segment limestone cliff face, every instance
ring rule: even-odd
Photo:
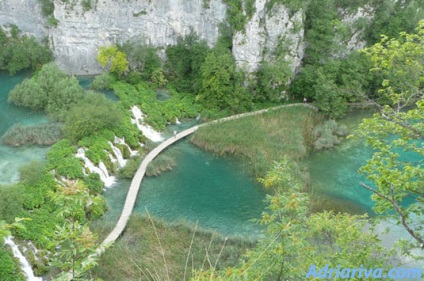
[[[219,25],[226,20],[227,5],[220,0],[209,0],[208,7],[205,7],[205,0],[91,0],[92,8],[85,12],[81,0],[54,0],[55,7],[54,16],[58,22],[57,27],[47,27],[46,19],[42,15],[38,0],[0,0],[0,26],[16,25],[25,33],[33,35],[40,39],[47,36],[50,41],[58,65],[70,74],[82,75],[87,74],[95,74],[102,71],[96,60],[97,48],[101,46],[124,42],[132,38],[139,38],[155,46],[160,47],[176,44],[178,36],[184,36],[193,31],[211,46],[216,43],[219,33]],[[304,38],[304,14],[302,10],[293,14],[285,7],[281,5],[275,5],[271,10],[267,9],[266,0],[255,0],[256,11],[246,24],[244,31],[237,32],[233,38],[233,54],[239,66],[248,72],[255,72],[263,59],[270,61],[274,60],[273,53],[278,44],[284,44],[286,51],[286,58],[294,72],[300,66],[305,47]],[[360,44],[353,38],[350,47],[354,48]]]
[[[211,0],[209,9],[203,8],[203,0],[153,0],[125,1],[99,0],[93,1],[93,8],[88,11],[84,11],[79,1],[72,1],[68,4],[64,4],[60,1],[56,1],[54,16],[59,22],[57,28],[52,28],[49,32],[58,65],[70,73],[79,74],[97,73],[101,71],[96,62],[96,50],[99,46],[117,43],[122,43],[131,38],[138,37],[157,47],[176,44],[178,37],[186,35],[193,31],[198,34],[200,38],[205,39],[211,47],[217,40],[219,24],[225,20],[226,14],[226,6],[219,0]]]
[[[18,26],[23,33],[28,35],[32,35],[40,39],[41,39],[47,35],[47,29],[43,26],[45,26],[45,20],[41,13],[41,8],[37,0],[0,0],[0,25],[6,28],[12,25]]]
[[[245,31],[237,32],[233,39],[233,53],[239,67],[248,72],[255,72],[262,60],[273,61],[273,52],[279,44],[284,44],[287,49],[286,59],[294,72],[299,66],[303,57],[305,47],[304,42],[303,12],[301,10],[291,16],[289,10],[285,7],[281,5],[275,5],[269,12],[266,8],[266,0],[256,0],[256,12],[245,26]]]

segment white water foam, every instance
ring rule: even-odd
[[[103,162],[99,162],[99,167],[95,166],[85,155],[85,151],[84,148],[79,148],[77,151],[76,157],[82,159],[84,162],[85,167],[88,168],[91,173],[95,173],[99,174],[100,178],[106,187],[108,187],[112,186],[115,182],[115,178],[114,176],[110,176]]]
[[[121,144],[125,146],[129,149],[131,157],[132,156],[140,155],[139,154],[137,150],[132,150],[129,145],[125,142],[125,138],[120,138],[116,136],[115,135],[114,143],[117,144]]]
[[[132,123],[137,125],[138,129],[142,131],[143,135],[147,137],[149,139],[154,142],[160,142],[164,140],[164,139],[159,132],[155,131],[152,127],[146,124],[144,124],[144,119],[145,115],[142,112],[137,106],[133,106],[131,109],[132,114],[134,115],[135,119],[131,119]]]
[[[121,168],[125,166],[127,161],[123,156],[121,150],[117,147],[111,142],[110,141],[108,142],[111,147],[113,152],[116,157],[116,159],[118,163]]]
[[[13,237],[9,236],[4,239],[5,244],[8,245],[12,248],[13,254],[15,258],[19,259],[20,264],[22,270],[26,277],[28,281],[42,281],[42,277],[37,277],[35,276],[31,266],[28,261],[19,249],[12,239]]]

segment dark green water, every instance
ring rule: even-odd
[[[14,124],[19,123],[27,125],[42,123],[48,121],[47,117],[42,113],[33,112],[25,108],[18,107],[8,103],[8,93],[16,84],[22,81],[26,77],[30,74],[24,73],[12,76],[4,72],[0,72],[0,137]],[[35,146],[24,146],[17,148],[6,146],[0,144],[0,184],[5,184],[17,181],[19,177],[18,169],[19,167],[32,161],[39,161],[43,160],[47,152],[48,148]]]

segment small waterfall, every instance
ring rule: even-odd
[[[35,276],[31,266],[25,257],[21,252],[18,247],[13,241],[11,236],[9,236],[4,239],[5,244],[10,246],[12,249],[14,257],[19,259],[20,264],[23,272],[27,278],[28,281],[42,281],[42,277],[37,277]]]
[[[85,151],[83,148],[79,148],[77,151],[76,157],[81,159],[84,161],[85,167],[89,169],[91,173],[95,173],[99,174],[100,178],[106,187],[108,187],[112,186],[115,182],[115,177],[111,176],[109,176],[109,174],[103,162],[99,162],[99,167],[96,167],[85,155]]]
[[[199,113],[197,117],[196,116],[196,121],[200,121],[201,114]]]
[[[131,111],[136,119],[131,119],[132,123],[137,125],[138,129],[142,131],[143,135],[147,137],[149,139],[154,142],[160,142],[164,140],[164,139],[159,132],[155,131],[151,126],[147,125],[144,124],[144,116],[145,116],[142,112],[137,106],[132,106]]]
[[[118,160],[114,158],[115,157],[111,154],[109,154],[109,157],[112,163],[115,164],[119,161]]]
[[[112,149],[114,154],[115,154],[117,160],[119,165],[121,168],[125,166],[127,161],[124,158],[121,151],[118,147],[114,146],[112,142],[108,141],[110,142],[108,142]]]
[[[130,153],[131,156],[135,156],[139,154],[137,150],[132,150],[128,144],[126,143],[124,138],[120,138],[116,136],[115,135],[114,143],[117,144],[121,144],[125,146],[129,149]]]
[[[182,124],[181,123],[177,117],[175,119],[175,124],[180,125],[178,124]]]

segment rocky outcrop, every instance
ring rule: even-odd
[[[57,27],[50,30],[50,36],[58,65],[69,73],[78,74],[89,74],[101,71],[96,61],[96,54],[98,46],[122,43],[132,38],[138,38],[158,47],[176,44],[178,37],[186,35],[193,31],[212,46],[217,41],[219,24],[226,19],[226,6],[219,0],[210,0],[210,8],[204,9],[202,0],[162,0],[116,1],[106,0],[92,1],[92,8],[85,12],[79,0],[70,0],[67,5],[60,1],[56,1],[54,16],[59,22]]]
[[[303,11],[301,10],[290,16],[290,10],[281,5],[275,5],[269,12],[266,8],[266,0],[256,0],[256,12],[245,26],[245,30],[236,33],[233,39],[233,53],[239,67],[248,72],[255,72],[263,59],[273,61],[273,53],[279,44],[284,44],[286,51],[286,59],[294,72],[299,66],[303,57],[305,45],[304,44],[304,30]]]
[[[12,25],[16,25],[24,34],[34,36],[40,40],[48,34],[47,30],[45,27],[45,20],[41,12],[41,8],[37,0],[0,0],[0,26],[7,28]]]
[[[216,43],[219,33],[219,25],[226,20],[227,5],[221,0],[90,0],[91,7],[84,9],[83,0],[55,0],[54,17],[57,21],[57,27],[47,26],[47,21],[42,15],[38,0],[0,0],[0,26],[16,25],[25,33],[34,35],[38,38],[48,37],[55,55],[57,64],[68,73],[79,75],[98,73],[102,71],[96,60],[97,50],[99,46],[121,43],[135,38],[158,47],[176,44],[178,37],[194,32],[211,46]],[[273,61],[275,48],[283,43],[285,51],[285,58],[294,73],[301,63],[304,53],[304,12],[300,10],[294,13],[279,3],[268,9],[267,0],[255,0],[255,12],[247,22],[244,30],[235,33],[233,39],[233,53],[238,66],[248,72],[256,71],[262,60]],[[357,13],[344,15],[346,23],[351,24],[360,17],[371,17],[367,9],[359,9]],[[355,32],[346,49],[353,49],[363,46],[359,36],[359,32]]]

